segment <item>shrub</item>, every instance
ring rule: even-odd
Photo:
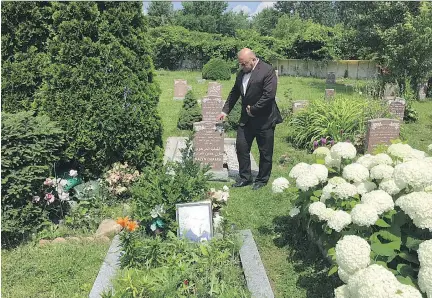
[[[209,168],[207,166],[203,167],[193,159],[192,143],[189,138],[186,149],[183,150],[182,162],[168,163],[161,167],[152,168],[148,167],[144,170],[140,178],[131,189],[132,196],[135,204],[134,209],[133,216],[145,224],[149,231],[155,232],[158,227],[167,230],[171,229],[176,231],[172,224],[176,221],[176,209],[175,204],[180,203],[191,202],[203,200],[208,189],[208,175],[205,175]],[[162,221],[155,222],[159,217]]]
[[[231,67],[225,60],[218,58],[214,58],[205,64],[202,70],[202,75],[203,79],[214,80],[230,80],[231,76]]]
[[[241,101],[241,99],[240,98],[234,106],[227,118],[227,120],[224,124],[224,127],[226,131],[228,131],[233,130],[233,131],[237,130],[237,128],[239,124],[241,113],[242,106]]]
[[[193,123],[201,121],[202,117],[201,116],[201,112],[197,102],[196,98],[191,90],[189,90],[186,95],[183,104],[182,110],[181,110],[178,122],[177,127],[182,130],[192,130],[193,128]]]
[[[48,217],[48,211],[42,207],[32,203],[32,197],[37,194],[45,178],[49,176],[51,165],[62,158],[61,152],[64,142],[64,133],[56,122],[50,121],[48,116],[40,116],[34,117],[31,112],[20,112],[16,114],[2,113],[2,132],[1,136],[2,146],[2,158],[1,162],[2,184],[1,192],[2,198],[1,208],[2,212],[2,244],[11,245],[25,238],[30,233],[39,229]]]
[[[318,141],[322,138],[335,140],[336,142],[350,140],[359,148],[363,147],[363,139],[366,133],[367,120],[375,118],[381,118],[388,115],[388,109],[378,101],[359,99],[337,98],[329,101],[321,100],[315,100],[310,102],[307,108],[293,115],[290,122],[290,127],[288,139],[292,144],[299,148],[306,148],[311,149],[314,141]]]

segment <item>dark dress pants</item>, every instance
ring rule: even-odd
[[[237,131],[236,146],[237,156],[239,164],[239,173],[241,181],[252,181],[250,153],[253,140],[256,139],[260,154],[259,167],[259,173],[255,180],[255,183],[267,183],[270,177],[272,166],[272,160],[274,144],[274,128],[265,129],[255,128],[247,124],[244,126],[239,126]]]

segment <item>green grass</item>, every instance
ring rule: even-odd
[[[311,243],[303,233],[295,228],[292,221],[288,216],[291,205],[289,198],[272,194],[270,184],[256,192],[247,187],[240,189],[231,189],[229,202],[224,212],[226,217],[240,229],[251,229],[257,244],[276,297],[316,298],[321,297],[332,297],[334,288],[341,284],[336,275],[327,277],[328,265],[321,256],[315,244]],[[176,127],[179,112],[183,102],[173,100],[173,79],[186,79],[199,99],[206,94],[207,82],[200,84],[196,81],[200,76],[200,72],[189,72],[185,71],[173,72],[160,72],[158,79],[161,85],[162,91],[159,109],[164,127],[164,141],[170,136],[186,136],[185,132],[179,131]],[[338,80],[336,84],[327,87],[323,79],[288,77],[284,76],[279,78],[277,94],[279,108],[288,108],[290,104],[284,97],[285,90],[290,90],[292,99],[297,100],[306,99],[308,100],[323,97],[325,88],[336,88],[336,96],[345,96],[360,97],[352,86],[364,86],[366,81]],[[305,151],[293,149],[286,141],[288,126],[287,122],[276,127],[273,169],[271,181],[280,176],[287,176],[292,166],[301,161],[310,162],[312,157]],[[432,101],[422,103],[414,103],[414,107],[418,110],[420,118],[417,123],[403,125],[403,134],[413,147],[423,150],[432,142]],[[230,81],[221,81],[223,98],[225,101],[234,81],[234,75]],[[279,165],[279,160],[282,155],[288,155],[288,162],[283,165]],[[252,150],[254,157],[258,162],[259,153],[255,142]],[[222,187],[223,183],[211,183],[216,187]],[[228,135],[235,136],[235,132]]]
[[[68,243],[66,244],[61,244],[42,246],[42,247],[31,244],[24,245],[10,251],[2,250],[2,285],[1,296],[5,298],[27,298],[50,297],[54,298],[87,297],[92,287],[103,260],[109,247],[109,243]]]

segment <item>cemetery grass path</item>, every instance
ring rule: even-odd
[[[341,284],[337,275],[327,276],[329,265],[322,257],[315,244],[309,242],[306,235],[294,228],[288,215],[291,205],[289,198],[272,194],[270,183],[269,185],[257,191],[253,191],[248,187],[237,189],[231,188],[229,204],[225,209],[224,216],[234,223],[238,229],[251,229],[276,297],[314,298],[333,297],[333,289]],[[186,79],[198,99],[206,95],[208,81],[199,84],[198,79],[202,76],[200,72],[180,71],[173,72],[165,71],[158,71],[158,80],[162,90],[159,106],[159,112],[162,119],[164,131],[163,135],[164,143],[169,136],[187,136],[188,132],[180,131],[176,127],[179,113],[182,106],[182,101],[173,101],[173,93],[174,79]],[[280,176],[287,176],[292,166],[301,161],[312,162],[311,156],[304,151],[294,149],[285,140],[287,135],[288,125],[284,123],[277,126],[275,137],[274,159],[272,176],[270,182]],[[323,96],[326,85],[324,79],[284,77],[280,77],[277,92],[278,104],[281,109],[288,108],[284,95],[285,90],[290,90],[294,100],[319,98]],[[415,148],[425,150],[428,144],[432,143],[432,102],[425,103],[414,103],[414,107],[418,110],[421,118],[417,123],[405,125],[405,135]],[[336,95],[343,94],[354,96],[359,96],[352,86],[362,86],[365,82],[338,79],[338,83],[327,87],[336,89]],[[223,100],[226,99],[234,81],[234,75],[230,81],[221,81]],[[279,158],[285,154],[289,155],[288,162],[283,165],[279,164]],[[255,142],[252,149],[254,157],[258,161],[259,153]],[[212,183],[214,187],[221,188],[224,183]],[[235,133],[229,133],[227,137],[235,137]]]

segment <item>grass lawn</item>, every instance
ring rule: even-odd
[[[5,298],[36,298],[41,297],[48,298],[54,298],[87,297],[92,287],[103,260],[109,247],[109,243],[92,243],[72,243],[41,246],[30,244],[24,245],[10,251],[2,250],[2,283],[1,296]]]
[[[331,297],[334,288],[341,284],[336,275],[327,278],[328,264],[323,260],[315,244],[309,242],[306,236],[294,228],[288,215],[291,205],[290,200],[285,197],[272,194],[270,185],[256,192],[247,187],[240,189],[231,189],[229,203],[225,210],[225,216],[236,224],[237,228],[242,229],[246,228],[251,229],[256,240],[266,269],[276,297],[294,297],[298,298]],[[198,72],[179,71],[175,72],[162,71],[158,77],[162,91],[159,111],[162,118],[164,130],[164,141],[170,136],[176,136],[187,135],[176,128],[178,117],[182,102],[173,100],[173,79],[186,79],[198,98],[205,96],[208,82],[201,84],[196,80],[202,75]],[[288,108],[288,102],[284,98],[285,91],[289,90],[294,100],[321,98],[326,87],[336,89],[336,96],[360,96],[350,86],[362,86],[365,82],[348,80],[338,80],[336,85],[326,86],[325,80],[310,78],[299,78],[283,76],[279,78],[277,94],[279,108]],[[311,161],[311,156],[304,151],[294,149],[285,142],[288,127],[287,122],[277,126],[275,137],[275,147],[272,176],[271,181],[280,176],[287,176],[292,166],[300,161]],[[432,101],[422,103],[418,102],[413,104],[419,113],[420,118],[417,123],[403,125],[403,134],[413,147],[423,150],[432,142]],[[229,81],[222,81],[222,86],[223,99],[226,99],[234,81],[234,77]],[[279,158],[285,154],[289,156],[288,162],[284,165],[279,165]],[[257,162],[259,155],[255,142],[252,151]],[[218,188],[224,184],[214,183]],[[230,132],[230,136],[236,135]]]

